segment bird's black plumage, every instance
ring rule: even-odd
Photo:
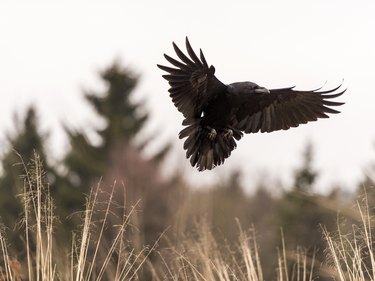
[[[319,118],[328,118],[327,114],[340,112],[332,108],[344,104],[331,100],[343,94],[346,90],[338,91],[341,85],[333,89],[323,91],[319,89],[307,91],[296,90],[292,87],[279,89],[266,89],[252,82],[238,82],[227,85],[218,80],[215,76],[215,70],[214,66],[209,66],[201,50],[198,58],[191,46],[187,37],[186,40],[186,47],[189,58],[173,43],[174,50],[180,60],[176,60],[165,54],[165,58],[173,67],[156,65],[161,69],[169,73],[163,76],[170,84],[169,92],[173,102],[177,108],[184,116],[183,126],[185,127],[179,134],[179,138],[187,138],[184,143],[184,148],[192,166],[196,166],[200,170],[211,169],[223,163],[230,155],[232,150],[236,148],[236,143],[245,133],[268,132],[279,130],[285,130],[311,121],[315,121]]]

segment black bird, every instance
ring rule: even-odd
[[[186,36],[186,47],[189,57],[184,54],[173,41],[173,47],[180,61],[164,54],[165,59],[175,67],[156,65],[161,69],[169,73],[163,76],[170,84],[170,97],[177,108],[185,118],[182,124],[185,128],[179,133],[180,139],[188,137],[184,143],[184,148],[192,166],[196,166],[199,171],[211,169],[223,163],[230,155],[232,150],[236,148],[236,141],[240,140],[244,133],[269,132],[280,130],[284,130],[304,124],[310,121],[315,121],[319,118],[328,118],[327,113],[340,113],[330,107],[345,104],[330,100],[342,95],[346,90],[337,92],[341,85],[333,89],[322,91],[321,88],[308,91],[296,90],[292,87],[277,89],[267,89],[252,82],[238,82],[227,85],[218,80],[214,75],[215,71],[214,65],[209,66],[201,49],[199,58],[193,50]]]

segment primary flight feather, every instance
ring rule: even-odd
[[[200,171],[213,168],[223,163],[231,154],[232,150],[236,148],[236,141],[240,140],[244,133],[269,132],[288,129],[311,121],[315,121],[319,118],[328,118],[328,114],[340,112],[332,108],[343,104],[343,103],[331,100],[343,94],[346,90],[338,91],[341,85],[332,89],[324,91],[320,89],[305,91],[296,90],[292,87],[279,89],[267,89],[252,82],[238,82],[226,85],[215,77],[215,67],[209,66],[201,49],[198,57],[192,48],[186,36],[186,44],[187,56],[173,43],[174,49],[179,59],[179,61],[165,54],[166,59],[172,66],[156,65],[161,69],[169,73],[163,76],[169,83],[170,87],[169,92],[174,104],[184,117],[183,126],[185,127],[179,134],[179,138],[187,138],[184,143],[184,148],[192,166],[197,167]]]

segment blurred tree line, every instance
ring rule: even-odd
[[[61,162],[52,164],[52,159],[47,155],[45,144],[48,138],[48,132],[40,132],[38,115],[34,106],[30,106],[24,116],[14,116],[14,130],[8,133],[6,139],[6,147],[1,156],[0,193],[0,221],[5,231],[9,231],[8,237],[10,243],[18,244],[17,224],[22,216],[20,203],[15,198],[24,192],[24,181],[27,181],[27,169],[34,153],[38,154],[43,163],[45,174],[45,181],[49,186],[56,205],[56,212],[61,221],[61,238],[66,237],[66,231],[71,231],[75,226],[74,216],[69,215],[81,210],[92,187],[100,183],[105,193],[109,193],[115,181],[117,180],[115,197],[119,207],[131,208],[136,205],[139,211],[136,221],[142,237],[141,243],[150,245],[165,231],[169,241],[177,241],[202,220],[206,220],[212,227],[216,235],[229,243],[238,237],[238,220],[244,229],[254,227],[258,235],[262,259],[268,262],[267,268],[273,268],[277,261],[274,250],[281,245],[280,229],[282,229],[288,249],[294,249],[298,246],[305,247],[309,252],[315,251],[318,260],[323,257],[324,242],[322,238],[320,225],[326,225],[328,230],[335,229],[337,218],[337,210],[351,205],[364,187],[374,186],[371,177],[367,176],[359,186],[358,193],[349,198],[342,197],[339,187],[326,196],[314,194],[314,185],[319,174],[313,167],[313,146],[308,143],[302,156],[301,164],[294,173],[294,184],[282,190],[278,195],[274,195],[271,188],[260,184],[256,192],[252,194],[246,193],[239,172],[234,172],[226,180],[204,189],[190,189],[184,178],[177,174],[170,178],[161,175],[161,165],[171,146],[167,144],[151,157],[144,157],[143,149],[148,145],[148,141],[136,139],[148,120],[149,114],[141,103],[136,103],[131,99],[138,82],[138,77],[119,62],[115,62],[99,74],[106,87],[103,92],[89,91],[84,93],[85,100],[105,122],[104,128],[92,128],[100,138],[99,144],[93,144],[81,129],[65,127],[70,146]],[[370,188],[367,192],[371,202],[375,201],[373,192]],[[114,214],[124,212],[122,208],[112,210]],[[265,272],[267,278],[274,276],[275,272]],[[116,223],[115,215],[112,224]]]

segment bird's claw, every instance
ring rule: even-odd
[[[216,138],[217,134],[217,131],[213,128],[207,128],[210,130],[208,134],[207,133],[208,138],[212,141]]]
[[[233,130],[228,128],[224,130],[223,135],[226,139],[230,140],[233,136]]]

